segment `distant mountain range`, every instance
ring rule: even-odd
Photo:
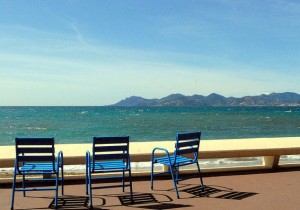
[[[202,106],[300,106],[300,94],[289,92],[283,93],[272,93],[268,95],[264,94],[257,96],[247,96],[239,98],[231,97],[227,98],[219,94],[213,93],[207,96],[197,95],[190,96],[186,96],[181,94],[172,94],[166,97],[159,99],[147,99],[140,97],[132,96],[112,105],[113,106],[160,106],[162,107],[167,106],[171,107]]]

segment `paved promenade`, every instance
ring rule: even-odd
[[[94,190],[93,202],[96,209],[178,209],[231,210],[236,209],[251,210],[255,209],[290,210],[298,210],[300,205],[300,168],[275,172],[270,172],[229,174],[204,174],[204,181],[207,186],[203,191],[197,186],[199,180],[194,178],[184,181],[179,184],[181,198],[177,199],[170,179],[161,179],[154,182],[154,191],[150,190],[150,182],[147,176],[142,180],[134,180],[133,186],[135,203],[130,205],[128,191],[123,194],[120,188],[115,188],[103,190]],[[85,194],[85,186],[82,181],[77,183],[73,181],[65,186],[65,195],[59,197],[59,209],[87,209],[88,198]],[[53,201],[54,192],[29,192],[27,197],[23,198],[21,192],[16,192],[16,196],[15,209],[33,209],[37,210],[42,209],[49,209]],[[0,189],[0,210],[8,210],[11,197],[11,190],[9,185],[2,185]]]

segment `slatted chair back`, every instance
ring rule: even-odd
[[[201,134],[201,132],[194,132],[192,133],[185,133],[177,134],[176,138],[175,151],[175,161],[176,163],[176,158],[178,155],[183,156],[193,156],[195,161],[198,159],[198,154],[200,142]]]
[[[92,159],[93,165],[93,170],[95,165],[94,165],[96,161],[102,161],[121,160],[126,164],[126,168],[128,169],[130,161],[129,160],[129,136],[121,136],[117,137],[94,137],[93,140],[93,161]]]
[[[33,163],[44,162],[52,163],[52,167],[45,168],[45,171],[49,170],[50,171],[55,171],[55,154],[54,143],[54,139],[53,137],[51,138],[17,138],[15,139],[16,149],[16,157],[17,169],[19,173],[20,171],[20,162],[23,166],[26,163]]]

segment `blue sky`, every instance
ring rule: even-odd
[[[34,0],[22,1],[0,0],[0,105],[105,105],[112,104],[132,95],[148,98],[160,98],[173,93],[181,93],[186,95],[218,93],[227,97],[232,96],[239,97],[249,95],[257,95],[265,93],[290,91],[300,93],[300,2],[295,0],[236,1],[230,0],[209,0],[205,1],[181,0],[156,0],[150,1],[130,0],[84,1],[79,0],[65,1],[46,0],[40,1]]]

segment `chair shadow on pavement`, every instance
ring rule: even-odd
[[[182,191],[193,195],[196,197],[218,198],[221,199],[241,200],[257,195],[259,193],[251,192],[245,192],[235,191],[229,188],[227,188],[219,186],[205,186],[204,188],[199,186],[194,186],[181,190]]]
[[[180,208],[181,209],[187,207],[191,207],[191,205],[187,205],[171,203],[173,200],[172,198],[166,195],[162,194],[142,193],[135,193],[133,196],[134,202],[132,205],[130,201],[130,196],[118,196],[119,199],[121,203],[121,205],[130,207],[131,208],[155,209],[176,209]]]
[[[87,196],[65,196],[67,195],[58,198],[57,210],[58,209],[62,209],[79,210],[84,210],[89,209],[89,205],[88,207],[89,201],[89,197]],[[48,208],[54,209],[54,199],[50,204]]]
[[[139,193],[135,192],[133,196],[134,203],[131,203],[131,198],[130,194],[122,194],[94,195],[95,199],[98,199],[98,204],[93,207],[94,210],[101,209],[112,209],[115,207],[125,206],[129,208],[157,209],[182,209],[188,207],[192,207],[192,205],[174,203],[172,198],[170,196],[160,193]],[[246,192],[236,191],[232,189],[220,186],[209,186],[201,187],[198,185],[188,185],[181,185],[180,191],[191,195],[193,196],[185,199],[200,197],[207,198],[230,199],[231,200],[242,200],[256,195],[259,193],[251,192]],[[80,210],[84,210],[89,209],[89,196],[73,196],[63,196],[58,198],[58,209]],[[53,199],[48,208],[53,208],[54,201]]]
[[[173,200],[168,196],[163,194],[141,193],[134,193],[133,196],[134,203],[131,203],[131,198],[130,194],[122,195],[94,195],[95,200],[101,199],[100,205],[94,205],[93,210],[108,209],[113,209],[117,207],[124,206],[131,208],[155,209],[175,209],[187,207],[191,207],[191,205],[176,204],[172,203]],[[58,209],[81,210],[85,210],[89,209],[89,196],[64,196],[58,198]],[[48,208],[53,208],[54,200],[50,204]],[[112,202],[108,202],[114,199],[116,199]]]

